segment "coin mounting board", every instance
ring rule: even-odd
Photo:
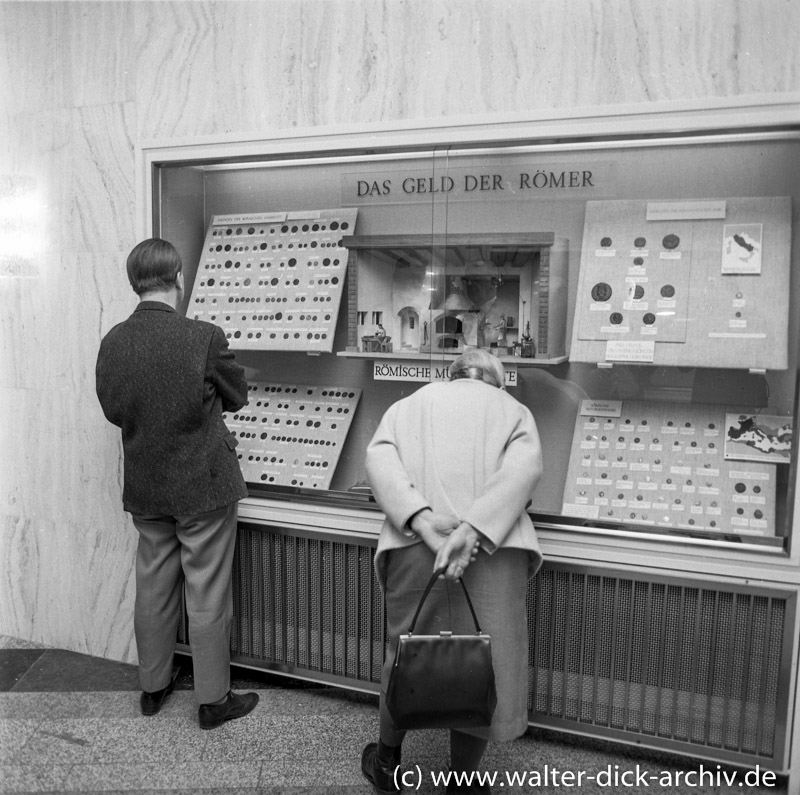
[[[605,401],[603,405],[617,407],[608,416],[591,412],[597,408],[591,401],[584,401],[576,420],[564,494],[563,515],[614,523],[645,525],[686,530],[773,537],[775,525],[776,464],[725,459],[726,414],[737,410],[724,407],[632,401]]]
[[[788,367],[788,341],[791,199],[787,197],[710,199],[722,208],[722,217],[669,220],[648,220],[648,201],[587,201],[573,335],[569,357],[572,361],[597,362],[627,361],[669,366],[783,370]],[[743,225],[760,230],[759,272],[735,272],[735,268],[726,267],[724,252],[728,231]]]
[[[337,386],[317,386],[252,381],[249,385],[248,405],[236,412],[226,415],[226,424],[238,440],[237,452],[245,480],[250,483],[328,490],[361,395],[361,389]]]
[[[332,209],[314,211],[214,216],[207,232],[187,314],[191,318],[208,321],[222,327],[232,349],[313,352],[331,352],[346,275],[348,252],[341,244],[341,237],[354,233],[357,209]]]

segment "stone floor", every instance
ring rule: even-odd
[[[176,691],[156,717],[145,717],[140,714],[137,670],[132,666],[56,649],[45,649],[0,635],[0,792],[123,792],[220,793],[365,794],[374,792],[361,776],[359,763],[362,746],[375,739],[377,728],[377,697],[234,668],[232,686],[235,691],[258,689],[262,700],[252,714],[211,731],[200,731],[192,695],[191,659],[175,658],[182,669]],[[751,795],[786,794],[786,782],[778,778],[774,786],[748,786],[744,778],[748,771],[706,763],[702,778],[699,761],[548,731],[532,729],[514,743],[489,745],[484,761],[484,773],[496,775],[493,793],[545,793],[549,795],[641,792],[679,795],[735,792]],[[435,786],[433,776],[447,772],[447,734],[442,730],[409,733],[403,749],[407,792],[444,793],[444,786]],[[650,776],[648,787],[635,785],[636,772]],[[732,786],[716,786],[724,774],[737,777]],[[607,785],[606,777],[616,775],[619,783]]]

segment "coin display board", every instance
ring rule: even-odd
[[[246,482],[325,490],[329,487],[361,395],[361,389],[336,386],[303,385],[261,382],[250,382],[248,405],[233,414],[226,415],[226,424],[238,440],[237,451]]]
[[[310,211],[214,216],[207,232],[187,315],[214,323],[222,328],[233,349],[319,352],[331,352],[347,268],[348,250],[341,245],[342,236],[353,234],[357,215],[356,208]]]
[[[736,534],[774,536],[776,464],[725,459],[726,407],[623,401],[583,401],[576,421],[564,495],[563,514],[612,523],[626,523]]]
[[[659,202],[637,201],[589,201],[587,207],[570,360],[590,362],[636,362],[670,366],[764,369],[787,369],[788,343],[791,199],[784,197]]]

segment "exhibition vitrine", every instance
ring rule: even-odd
[[[364,470],[364,451],[385,409],[427,382],[446,379],[450,362],[470,347],[485,348],[505,365],[507,391],[531,409],[540,433],[546,470],[529,506],[547,561],[529,589],[531,723],[781,771],[788,767],[797,649],[798,546],[794,541],[799,286],[790,263],[797,258],[800,199],[800,126],[774,123],[763,113],[736,127],[730,114],[697,114],[677,125],[668,116],[610,120],[590,129],[580,121],[320,137],[145,149],[144,168],[150,232],[174,242],[183,257],[187,288],[183,312],[221,326],[250,380],[249,406],[227,417],[251,494],[242,504],[237,558],[234,659],[280,673],[376,692],[385,648],[382,599],[370,568],[382,515],[372,499]]]

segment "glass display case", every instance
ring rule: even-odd
[[[142,157],[147,232],[173,241],[184,259],[187,316],[220,324],[250,380],[250,405],[228,417],[251,495],[242,502],[234,582],[233,660],[282,673],[376,692],[385,648],[382,599],[371,565],[382,517],[365,480],[364,452],[386,408],[430,381],[447,379],[449,364],[468,347],[486,348],[505,365],[507,391],[531,410],[541,437],[545,470],[530,507],[546,562],[529,586],[529,722],[729,762],[786,771],[798,736],[796,690],[800,548],[796,540],[798,318],[800,287],[790,265],[797,257],[800,195],[800,122],[797,115],[735,109],[722,113],[534,123],[320,136],[147,148]]]
[[[364,498],[363,450],[382,413],[393,401],[430,380],[445,378],[450,361],[470,346],[486,348],[505,364],[509,391],[532,410],[542,435],[546,472],[531,508],[541,526],[701,539],[787,551],[794,466],[792,437],[796,400],[798,288],[790,277],[800,144],[793,133],[660,139],[455,146],[353,153],[315,152],[303,158],[164,164],[157,169],[158,232],[178,245],[185,260],[188,316],[218,323],[252,376],[251,405],[228,420],[240,440],[241,460],[254,493],[323,492],[332,500]]]

